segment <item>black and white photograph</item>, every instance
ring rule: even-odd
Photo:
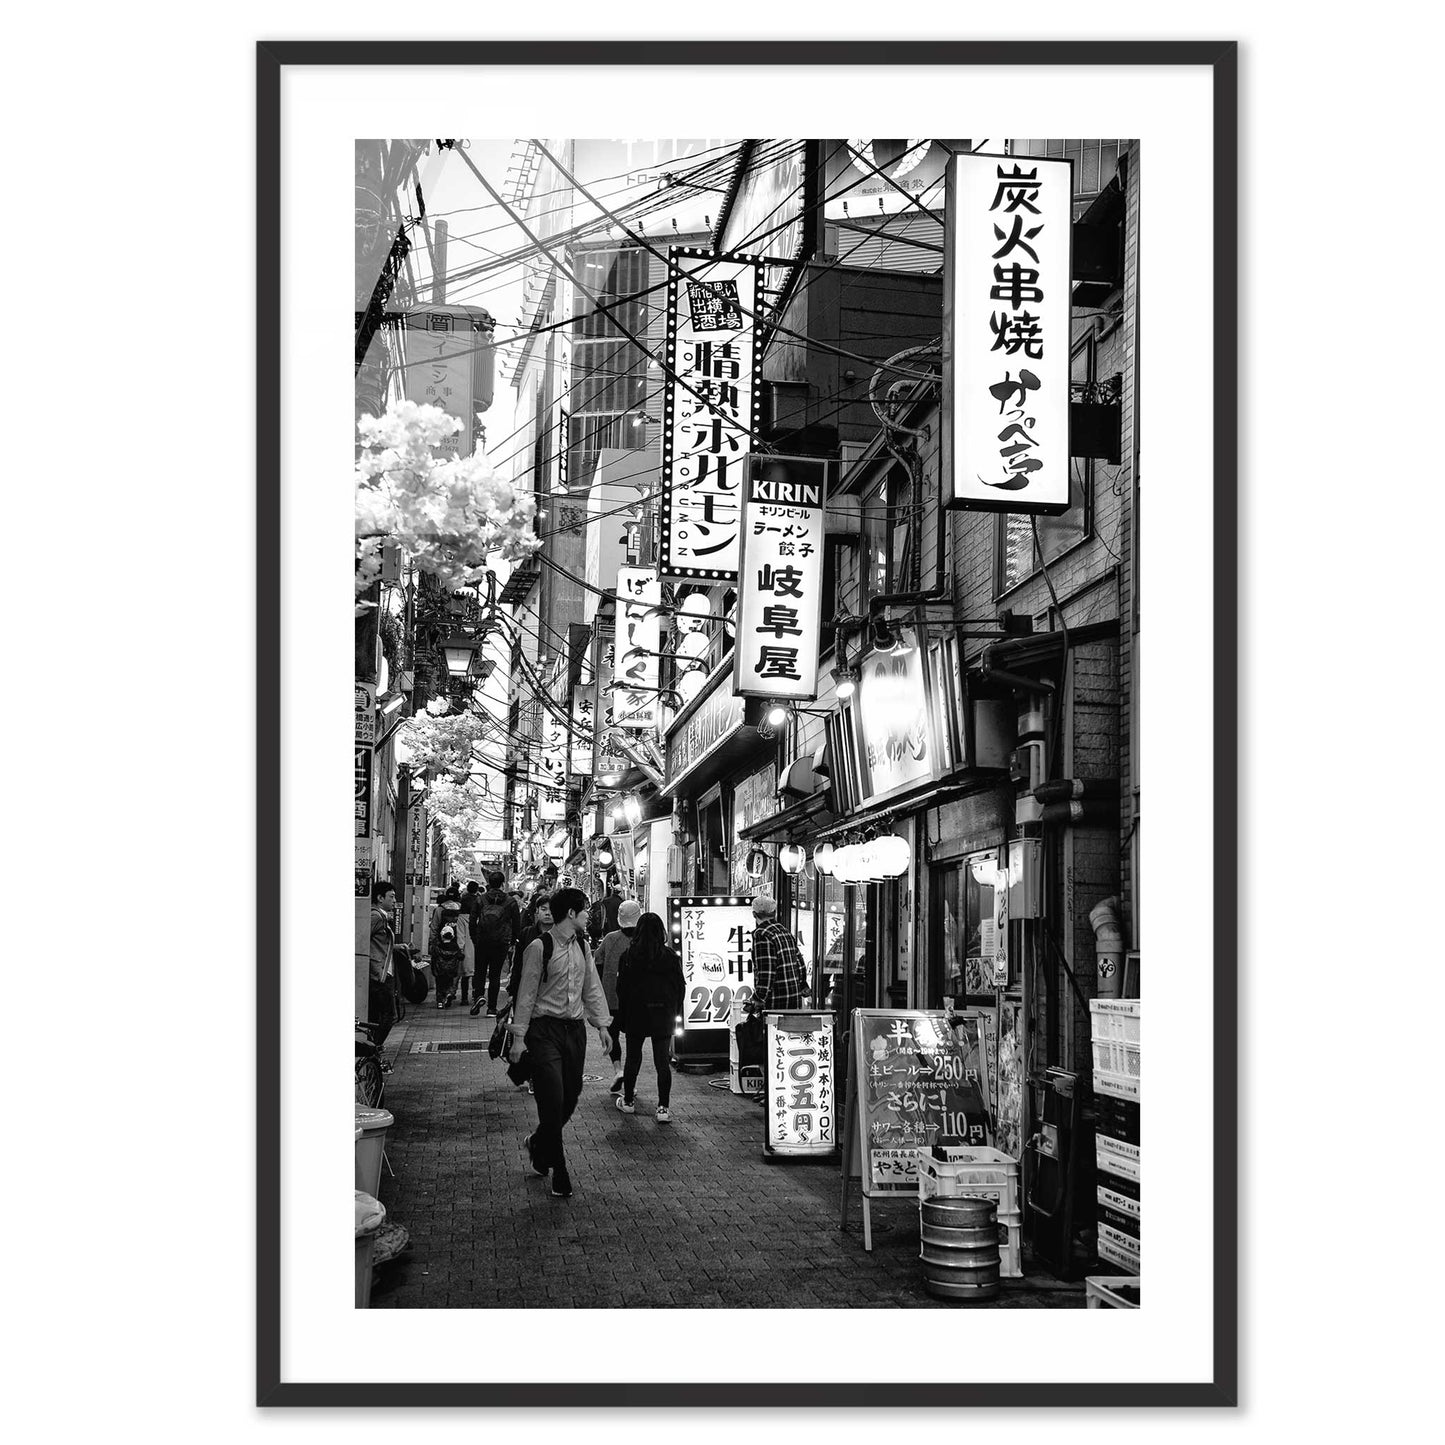
[[[326,698],[303,734],[284,738],[296,779],[283,808],[341,756],[333,725],[353,727],[354,1273],[343,1300],[357,1311],[461,1311],[480,1338],[537,1312],[659,1312],[640,1328],[670,1332],[667,1311],[789,1333],[818,1311],[919,1309],[955,1319],[1040,1311],[1154,1313],[1146,1332],[1199,1352],[1204,1403],[1232,1365],[1228,1170],[1216,1177],[1209,1105],[1229,1098],[1227,1066],[1195,1100],[1199,1124],[1151,1131],[1144,1057],[1152,999],[1168,1040],[1175,966],[1157,996],[1142,943],[1148,884],[1142,780],[1166,672],[1150,691],[1143,620],[1232,608],[1232,412],[1213,417],[1224,443],[1194,456],[1195,518],[1214,515],[1221,528],[1169,576],[1152,573],[1139,522],[1150,436],[1148,351],[1150,205],[1173,166],[1167,134],[1071,137],[1014,96],[985,135],[906,134],[947,109],[894,92],[895,139],[756,130],[752,135],[598,138],[581,126],[419,138],[338,130],[345,116],[302,47],[294,83],[315,81],[327,139],[293,153],[305,126],[281,104],[281,234],[349,252],[350,594],[335,596],[337,498],[306,516],[307,474],[283,445],[279,487],[282,557],[292,543],[329,552],[305,586],[332,630],[339,617],[351,638],[354,720]],[[1213,809],[1230,833],[1229,689],[1216,698],[1205,629],[1195,668],[1200,748],[1226,772],[1184,849],[1208,869]],[[1162,47],[1157,71],[1188,74],[1197,142],[1233,128],[1233,50]],[[1199,1081],[1233,1039],[1210,1006],[1233,963],[1197,928],[1187,944],[1203,984],[1186,1034]],[[528,67],[552,60],[586,117],[583,77],[607,80],[591,57],[535,46],[478,72],[556,122]],[[685,102],[741,83],[746,59],[694,69],[660,47],[651,87],[675,102],[652,121],[707,113]],[[280,421],[332,469],[339,413],[283,362]],[[1224,248],[1196,227],[1208,279],[1233,260],[1228,201],[1206,144],[1193,187],[1206,216],[1223,200]],[[341,1283],[339,1240],[293,1172],[280,1178],[286,1216],[323,1243],[330,1287]],[[1190,1127],[1208,1190],[1177,1200],[1168,1183],[1170,1136]],[[334,326],[338,278],[279,317],[282,337]],[[1002,1404],[1012,1380],[979,1353],[961,1383]],[[308,803],[304,832],[328,858],[343,841],[340,821]],[[1200,355],[1232,348],[1232,333],[1206,306]],[[306,1095],[284,1088],[276,1099],[286,1123],[317,1122]],[[707,1380],[680,1318],[678,1382]],[[283,972],[277,1021],[318,981]],[[1145,1253],[1157,1239],[1163,1289],[1146,1285]],[[768,1373],[782,1399],[808,1382]],[[280,616],[282,639],[299,638],[295,614]]]

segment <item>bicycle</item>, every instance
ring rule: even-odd
[[[377,1036],[380,1031],[379,1026],[357,1018],[355,1022],[356,1034],[366,1036],[355,1039],[355,1055],[356,1102],[370,1108],[382,1108],[385,1084],[380,1045]]]

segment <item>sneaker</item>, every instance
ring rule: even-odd
[[[529,1134],[524,1141],[528,1155],[530,1171],[538,1177],[545,1177],[549,1172],[547,1168],[539,1166],[534,1156],[534,1135]]]
[[[565,1166],[559,1166],[553,1174],[550,1193],[553,1197],[570,1198],[573,1192],[568,1173]]]
[[[472,1004],[469,1011],[470,1016],[474,1017],[478,1015],[482,1008],[482,1001],[478,1000]]]
[[[619,1095],[616,1100],[616,1106],[619,1111],[628,1114],[634,1114],[636,1111],[635,1104]]]
[[[624,1082],[624,1072],[618,1071],[610,1087],[610,1091],[613,1095],[617,1095],[621,1093]]]
[[[655,1118],[658,1123],[667,1123],[671,1122],[671,1116],[669,1108],[665,1106],[659,1105],[655,1111]]]
[[[439,999],[437,1003],[437,1009],[440,1010],[444,1009],[446,1006],[445,1000]]]

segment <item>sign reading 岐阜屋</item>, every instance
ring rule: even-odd
[[[738,574],[743,468],[757,421],[760,340],[755,320],[762,267],[754,257],[718,259],[698,248],[676,247],[670,249],[667,313],[660,534],[661,572],[672,577],[732,581]]]
[[[734,690],[737,695],[806,701],[816,696],[824,553],[825,507],[831,461],[804,457],[751,456],[746,459],[737,634],[734,656]]]
[[[942,476],[944,505],[971,509],[1050,514],[1066,512],[1070,501],[1069,425],[1071,333],[1072,164],[1069,160],[963,153],[952,157],[947,176],[943,454]]]

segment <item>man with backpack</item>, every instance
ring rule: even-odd
[[[459,898],[444,897],[433,919],[429,942],[429,955],[436,986],[438,1010],[448,1007],[455,999],[458,979],[466,953],[466,924],[462,916]]]
[[[485,1003],[488,1014],[495,1014],[503,968],[522,932],[521,916],[515,900],[503,892],[504,875],[494,870],[487,878],[487,892],[479,894],[473,916],[473,938],[477,958],[475,987],[476,997],[470,1011],[476,1017]],[[485,998],[482,990],[485,979]]]
[[[513,1020],[514,1038],[509,1060],[518,1064],[524,1052],[531,1056],[533,1085],[538,1111],[538,1128],[527,1140],[531,1171],[540,1178],[552,1173],[551,1192],[554,1197],[568,1198],[573,1193],[564,1155],[562,1132],[581,1095],[587,1023],[597,1031],[604,1053],[611,1053],[612,1039],[607,1027],[612,1014],[586,941],[589,910],[587,896],[576,888],[559,888],[551,897],[552,928],[525,949]]]

